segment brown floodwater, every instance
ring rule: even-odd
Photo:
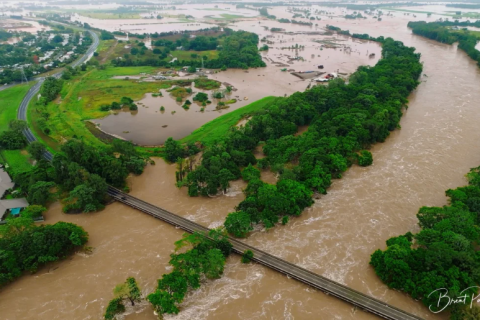
[[[322,35],[325,31],[323,27],[314,28],[318,35],[273,33],[262,27],[268,23],[261,21],[246,21],[235,24],[232,28],[245,30],[258,33],[260,38],[267,37],[271,49],[261,54],[268,67],[247,70],[233,69],[208,75],[209,78],[231,85],[235,90],[228,95],[226,99],[237,99],[236,103],[230,104],[227,109],[216,110],[217,100],[211,97],[212,91],[198,90],[192,86],[193,93],[187,98],[191,101],[196,92],[200,91],[208,93],[213,103],[207,106],[202,113],[200,105],[193,103],[188,110],[182,108],[183,102],[178,102],[165,90],[161,90],[163,97],[154,97],[150,94],[146,94],[144,98],[139,101],[139,112],[120,112],[92,121],[100,125],[100,129],[106,132],[133,142],[137,144],[150,146],[163,144],[168,137],[179,139],[185,137],[197,128],[223,114],[228,113],[266,96],[286,96],[298,91],[303,91],[309,86],[317,84],[311,79],[301,79],[282,69],[306,72],[304,71],[339,72],[345,79],[361,65],[374,65],[381,56],[381,48],[376,42],[355,40],[345,36],[329,35]],[[270,22],[267,27],[285,27],[285,25],[277,22]],[[290,31],[298,33],[306,30],[300,26],[295,26]],[[286,49],[299,45],[302,49]],[[160,111],[161,106],[165,106],[165,112]],[[318,69],[318,65],[323,65],[324,69]],[[368,57],[373,53],[375,57]],[[221,91],[226,87],[222,85]]]
[[[480,72],[475,63],[454,46],[444,45],[412,34],[406,27],[407,19],[401,16],[387,18],[380,22],[374,20],[350,21],[334,17],[329,23],[354,32],[368,33],[373,36],[388,35],[415,47],[421,53],[424,71],[419,88],[409,97],[410,103],[401,121],[401,130],[394,131],[386,142],[373,146],[374,165],[365,168],[354,166],[347,171],[342,179],[335,181],[327,194],[319,199],[299,217],[293,219],[285,226],[280,226],[268,231],[257,229],[246,242],[308,269],[427,319],[447,319],[446,315],[434,315],[420,303],[399,292],[388,289],[376,276],[368,263],[371,253],[378,248],[384,249],[387,238],[411,231],[418,231],[416,213],[421,206],[439,206],[447,204],[444,190],[465,184],[464,173],[480,164],[480,140],[478,102],[480,98]],[[129,276],[137,277],[145,295],[153,290],[157,279],[170,270],[167,263],[175,242],[183,232],[128,207],[114,203],[101,212],[91,214],[67,215],[61,213],[60,204],[54,204],[46,214],[47,222],[70,221],[84,226],[91,236],[89,245],[95,248],[92,254],[77,253],[72,258],[52,264],[33,275],[25,275],[0,291],[0,313],[2,319],[100,319],[109,300],[114,286]],[[242,265],[234,255],[228,259],[224,275],[221,279],[206,282],[200,289],[190,293],[182,304],[180,314],[165,319],[374,319],[372,315],[356,310],[352,306],[257,264]],[[169,165],[158,159],[156,165],[147,167],[144,174],[128,179],[133,195],[210,227],[220,226],[225,217],[243,198],[241,191],[245,184],[240,181],[233,182],[228,193],[212,198],[190,198],[174,186],[175,165]],[[155,320],[151,308],[147,303],[128,311],[127,320]],[[263,178],[275,182],[274,174],[269,173]]]
[[[51,30],[50,27],[39,24],[37,21],[29,20],[20,20],[8,19],[2,21],[3,27],[11,32],[28,32],[34,34],[35,34],[39,31],[46,31]]]

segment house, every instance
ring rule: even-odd
[[[0,217],[3,219],[4,216],[9,210],[12,215],[19,215],[21,209],[28,207],[29,205],[26,199],[24,198],[20,198],[22,199],[14,199],[0,200]]]
[[[14,183],[11,179],[8,173],[6,172],[2,169],[0,169],[0,198],[3,198],[4,195],[7,190],[13,188],[15,184]]]
[[[23,199],[8,199],[0,200],[0,219],[4,216],[7,211],[9,211],[14,215],[18,215],[21,209],[29,206],[29,205],[26,199],[22,198]],[[3,170],[3,167],[0,171],[0,199],[4,196],[6,191],[14,187],[15,183],[11,179],[8,173]]]

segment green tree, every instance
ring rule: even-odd
[[[53,39],[53,42],[58,43],[60,43],[64,41],[63,37],[61,35],[57,34],[53,37],[52,41]]]
[[[218,180],[219,178],[220,185],[224,192],[226,192],[228,187],[229,187],[229,181],[235,179],[235,177],[229,170],[224,168],[225,169],[221,169],[218,175]]]
[[[247,250],[244,251],[242,256],[241,261],[243,263],[249,263],[252,259],[254,255],[252,251],[247,249]]]
[[[67,198],[68,204],[64,207],[64,211],[66,212],[74,210],[76,211],[81,210],[79,211],[87,212],[96,211],[102,209],[108,187],[104,179],[94,173],[93,175],[89,175],[85,182],[77,185],[70,193],[69,197]]]
[[[362,150],[360,153],[359,157],[358,155],[358,164],[361,166],[368,166],[372,164],[373,163],[373,159],[372,155],[369,151],[365,150]]]
[[[260,171],[254,167],[250,164],[246,167],[246,168],[242,170],[242,179],[248,182],[252,180],[253,179],[259,179],[260,177]]]
[[[14,120],[10,120],[9,125],[9,129],[16,132],[21,132],[27,128],[27,124],[26,121],[22,120],[18,120],[16,119]]]
[[[43,213],[47,210],[46,208],[40,205],[30,205],[21,212],[21,216],[23,217],[30,218],[34,218],[41,217]]]
[[[84,245],[88,240],[88,234],[80,227],[70,223],[58,222],[53,225],[49,225],[35,226],[32,219],[23,217],[12,219],[8,219],[6,225],[0,227],[0,251],[1,255],[0,264],[0,287],[12,281],[16,278],[20,276],[26,271],[35,272],[39,267],[48,262],[52,262],[65,257],[73,252],[76,247]]]
[[[107,320],[112,320],[116,319],[116,315],[125,312],[125,307],[123,303],[123,299],[121,298],[113,298],[109,303],[107,307],[104,315],[104,319]]]
[[[38,161],[42,159],[44,154],[46,150],[44,145],[41,143],[37,141],[34,141],[27,146],[27,150],[34,159]]]
[[[174,140],[172,139],[174,138],[169,137],[165,142],[165,156],[166,160],[172,162],[176,162],[178,158],[183,156],[183,151],[178,141]]]
[[[253,230],[251,219],[248,213],[242,211],[233,212],[228,214],[226,219],[224,225],[228,233],[232,234],[236,237],[243,238],[251,231]]]
[[[29,187],[27,198],[27,201],[31,204],[44,206],[51,198],[52,196],[51,189],[55,187],[55,183],[51,182],[42,181],[38,181]]]
[[[125,282],[116,286],[113,291],[115,297],[117,298],[124,299],[128,299],[133,307],[135,304],[135,302],[139,302],[141,299],[141,292],[136,281],[134,277],[129,277]]]
[[[23,148],[26,144],[26,140],[22,133],[20,132],[9,130],[10,131],[5,131],[1,133],[0,134],[0,147],[11,150]]]
[[[165,313],[172,314],[179,314],[179,309],[176,304],[176,300],[174,299],[172,295],[165,291],[157,289],[154,293],[149,294],[148,297],[149,302],[153,305],[154,310],[160,315]]]
[[[225,264],[225,258],[221,250],[214,248],[216,249],[211,249],[207,251],[205,257],[205,261],[202,266],[203,270],[202,270],[206,277],[210,279],[214,279],[219,278],[223,272]]]

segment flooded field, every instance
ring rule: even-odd
[[[444,190],[465,184],[464,173],[480,164],[480,140],[478,102],[480,98],[480,72],[475,63],[454,46],[444,45],[412,34],[406,26],[409,18],[401,15],[379,21],[372,19],[348,21],[338,17],[319,22],[319,27],[331,24],[356,33],[368,33],[373,36],[388,35],[418,49],[424,64],[424,75],[418,88],[410,97],[409,107],[401,121],[401,130],[393,132],[386,142],[373,147],[374,164],[369,167],[351,167],[342,179],[334,182],[327,195],[323,196],[300,217],[292,219],[288,224],[269,231],[257,230],[245,241],[264,250],[426,319],[447,319],[447,315],[434,315],[419,303],[401,293],[388,289],[376,276],[368,264],[371,253],[378,248],[385,249],[385,239],[418,229],[415,214],[421,206],[441,206],[446,204]],[[146,295],[153,290],[157,279],[169,269],[167,263],[175,241],[181,237],[181,231],[116,202],[97,214],[62,215],[59,204],[54,204],[46,215],[47,222],[68,221],[84,226],[91,236],[89,244],[94,247],[93,254],[78,253],[71,259],[53,264],[33,275],[24,276],[0,292],[0,313],[3,319],[100,319],[107,303],[112,297],[111,289],[128,276],[135,276]],[[237,257],[229,257],[223,278],[205,284],[186,298],[179,315],[165,317],[169,319],[370,319],[375,317],[256,264],[242,265]],[[241,190],[245,185],[240,181],[233,182],[228,194],[212,198],[190,198],[174,186],[175,167],[157,159],[155,166],[148,166],[144,174],[129,180],[133,195],[210,227],[220,226],[225,217],[243,198]],[[260,69],[245,72],[231,70],[216,75],[220,81],[232,82],[241,93],[248,84],[256,94],[272,95],[271,90],[279,90],[280,96],[290,88],[304,89],[308,83],[283,80],[278,68],[269,66],[274,76],[270,81],[293,84],[272,88]],[[149,305],[142,305],[125,316],[126,320],[155,320]],[[282,52],[275,49],[267,54],[276,62]],[[357,62],[370,63],[367,56],[352,53],[351,58],[366,59]],[[275,8],[271,13],[279,16],[287,8]],[[338,51],[330,59],[338,59],[345,54]],[[245,24],[242,28],[256,28],[249,21]],[[300,68],[312,68],[316,61]],[[241,81],[231,81],[236,73]],[[271,174],[265,180],[275,179]]]
[[[38,32],[36,31],[41,31],[50,30],[49,26],[44,26],[35,21],[27,20],[20,20],[8,19],[6,20],[0,20],[1,22],[0,27],[10,31],[13,32],[17,31],[19,32],[24,31],[22,32],[27,32],[35,34]]]
[[[266,30],[263,26],[270,28],[283,24],[275,22],[244,21],[234,24],[231,28],[258,33],[260,38],[268,39],[270,50],[261,54],[268,67],[245,70],[233,69],[209,75],[209,78],[229,84],[236,89],[227,98],[238,100],[226,109],[215,110],[217,100],[210,98],[214,102],[205,108],[204,112],[200,111],[201,107],[194,102],[188,111],[182,108],[183,102],[176,102],[174,97],[169,96],[168,92],[162,89],[163,97],[152,97],[149,93],[141,100],[138,112],[120,112],[102,119],[93,120],[102,130],[141,145],[161,145],[169,137],[176,139],[183,138],[205,123],[223,114],[237,109],[266,96],[286,96],[298,91],[303,91],[308,87],[317,84],[313,79],[304,80],[291,74],[291,71],[303,72],[310,71],[320,71],[324,73],[335,72],[346,78],[361,65],[374,65],[381,56],[381,47],[375,42],[358,40],[339,35],[324,35],[325,29],[316,27],[316,35],[301,34],[306,30],[300,26],[290,28],[294,34],[278,33]],[[193,93],[187,98],[191,101],[196,91],[202,91],[192,87]],[[165,106],[165,112],[160,112],[160,106]],[[323,65],[324,69],[318,69],[318,65]],[[293,49],[298,45],[300,49]],[[368,57],[373,53],[375,57]],[[206,92],[211,96],[211,92]],[[286,69],[290,71],[281,71]]]
[[[104,118],[91,121],[99,125],[99,129],[103,131],[134,142],[141,145],[154,146],[163,144],[168,137],[172,137],[178,139],[185,137],[193,131],[192,128],[197,128],[224,113],[236,109],[249,103],[248,99],[244,100],[245,97],[238,95],[241,93],[233,92],[225,95],[224,99],[214,99],[212,96],[213,90],[208,91],[195,89],[192,84],[193,93],[181,102],[177,102],[166,90],[161,90],[162,96],[157,98],[150,93],[146,94],[144,98],[136,102],[139,111],[120,111]],[[191,100],[197,92],[204,92],[208,94],[212,102],[204,107],[199,103]],[[230,100],[236,98],[237,102],[232,104],[226,109],[217,110],[218,102]],[[186,99],[192,102],[188,110],[182,107]],[[165,111],[159,110],[163,106]]]

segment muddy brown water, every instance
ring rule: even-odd
[[[480,99],[480,72],[475,63],[454,46],[443,45],[414,35],[406,28],[407,19],[395,17],[379,22],[373,20],[359,21],[332,20],[327,22],[355,32],[366,32],[374,36],[389,35],[414,47],[422,54],[425,75],[416,91],[409,97],[410,103],[401,121],[401,129],[392,133],[386,142],[373,147],[374,164],[368,168],[351,167],[341,179],[334,182],[327,195],[323,196],[300,217],[292,219],[287,226],[279,226],[270,231],[256,230],[245,242],[426,319],[446,319],[447,315],[433,315],[428,309],[404,294],[388,289],[376,276],[368,264],[371,253],[378,248],[384,249],[387,238],[411,231],[418,231],[416,212],[420,206],[440,206],[448,203],[443,191],[465,184],[464,173],[480,164],[480,115],[478,103]],[[2,319],[100,319],[109,300],[114,286],[129,276],[136,276],[144,294],[152,292],[159,277],[169,271],[168,262],[175,241],[181,237],[182,231],[116,202],[97,214],[67,215],[61,213],[60,204],[54,204],[46,214],[47,222],[70,221],[83,226],[90,234],[90,246],[95,247],[92,254],[77,253],[72,258],[50,265],[33,275],[25,275],[0,291],[0,313]],[[207,282],[186,297],[179,314],[165,319],[374,319],[373,315],[356,310],[352,306],[256,264],[242,265],[234,255],[228,259],[224,275],[221,279]],[[157,165],[147,167],[144,174],[129,179],[133,195],[210,227],[220,226],[225,217],[243,198],[241,190],[245,185],[240,181],[233,182],[228,194],[212,198],[188,198],[185,191],[174,187],[174,166],[157,159]],[[145,304],[129,311],[125,319],[155,320],[150,306]],[[264,179],[273,182],[275,177],[270,172]]]
[[[208,93],[213,103],[206,106],[202,113],[200,105],[193,103],[188,111],[182,108],[183,103],[175,100],[166,90],[161,90],[164,97],[154,97],[150,94],[146,94],[143,99],[139,100],[139,111],[134,113],[122,112],[92,121],[98,124],[102,130],[140,145],[161,145],[169,137],[176,139],[183,138],[202,125],[222,115],[249,104],[266,96],[286,96],[298,91],[304,91],[307,87],[315,84],[311,79],[303,80],[285,71],[280,71],[285,68],[303,72],[308,71],[339,72],[345,75],[351,74],[361,65],[374,65],[381,56],[381,48],[376,42],[353,40],[349,37],[333,35],[314,35],[273,33],[263,28],[259,28],[258,22],[248,21],[233,27],[259,33],[260,37],[269,36],[268,40],[272,42],[270,51],[262,53],[267,64],[266,68],[251,69],[247,71],[234,69],[209,75],[208,77],[232,86],[236,89],[228,95],[228,99],[237,99],[236,103],[230,104],[227,109],[215,110],[218,101],[211,97],[212,91],[199,90],[192,86],[193,93],[186,98],[191,101],[196,92],[200,91]],[[333,43],[342,47],[334,48],[321,47]],[[281,49],[296,46],[305,46],[301,49]],[[323,28],[315,28],[319,33],[324,32]],[[295,27],[293,31],[300,32],[302,28]],[[165,112],[160,112],[160,106],[165,106]],[[323,65],[325,69],[318,69],[318,65]],[[319,43],[314,41],[328,41],[328,43]],[[369,57],[373,52],[376,57]],[[301,59],[291,60],[297,57]]]

